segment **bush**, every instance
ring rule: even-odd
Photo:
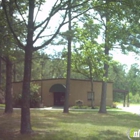
[[[83,107],[83,101],[81,100],[76,100],[75,102],[76,106],[74,107],[76,107],[75,110],[77,108],[78,109]]]
[[[31,88],[30,99],[30,107],[33,108],[40,107],[41,99],[41,97],[38,91],[40,87],[41,86],[39,86],[35,84],[31,84]],[[13,99],[14,99],[14,105],[12,106],[17,107],[21,107],[22,99],[22,95],[20,94],[16,94]]]
[[[130,102],[133,103],[140,103],[140,93],[136,92],[138,93],[135,93],[134,95],[131,93],[129,93]]]
[[[91,107],[87,106],[72,106],[71,109],[91,109]]]
[[[4,91],[0,86],[0,103],[3,104],[5,103],[5,96],[3,95],[5,95]]]
[[[31,82],[31,87],[30,91],[31,89],[30,98],[30,107],[35,108],[36,107],[40,107],[41,99],[41,97],[38,91],[40,87],[41,86],[36,85],[38,84],[32,84]]]
[[[22,95],[20,93],[15,95],[14,94],[13,103],[13,107],[17,107],[20,108],[21,107],[22,99],[21,101]]]
[[[41,97],[38,92],[32,92],[30,95],[30,106],[31,108],[40,107],[41,99]]]
[[[118,103],[117,102],[113,102],[112,106],[110,107],[114,108],[117,108]]]
[[[77,100],[75,102],[77,107],[78,106],[82,106],[83,105],[83,101],[81,100]]]

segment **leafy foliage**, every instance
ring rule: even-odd
[[[137,102],[136,99],[136,97],[139,101],[140,90],[139,81],[140,83],[140,78],[139,65],[137,64],[132,64],[129,70],[127,70],[126,65],[123,65],[119,63],[113,64],[115,65],[112,65],[109,69],[109,79],[114,82],[114,89],[128,90],[130,93],[130,102]],[[114,96],[114,101],[119,101],[119,102],[123,100],[123,95],[122,93],[118,93],[114,92],[113,98]]]
[[[89,20],[82,26],[84,27],[78,27],[76,24],[75,31],[75,35],[74,40],[75,38],[75,44],[73,50],[74,50],[72,54],[72,68],[75,72],[83,74],[85,76],[90,79],[100,79],[102,76],[104,72],[103,69],[103,64],[106,59],[103,53],[103,45],[99,45],[95,40],[97,37],[97,33],[98,35],[99,29],[98,31],[99,26],[95,24],[95,26],[91,20]],[[94,32],[89,28],[95,28]]]
[[[40,94],[38,90],[39,90],[40,86],[39,86],[35,84],[31,83],[31,87],[30,100],[30,107],[33,108],[40,107],[41,99],[41,98]],[[22,94],[20,93],[15,95],[14,96],[14,107],[21,107],[22,101]]]

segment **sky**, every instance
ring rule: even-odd
[[[127,66],[129,70],[131,66],[131,65],[135,63],[138,63],[140,66],[140,57],[135,54],[136,53],[131,52],[126,55],[127,54],[122,54],[120,50],[113,50],[115,51],[111,51],[111,53],[113,57],[113,59],[121,63],[122,64],[128,65]],[[43,17],[47,17],[45,15],[49,14],[48,13],[47,11],[50,9],[55,1],[56,0],[52,0],[52,2],[48,2],[47,4],[47,1],[43,7],[41,7],[41,13],[40,11],[38,18],[39,16],[38,20],[41,20],[45,18]],[[52,47],[48,47],[45,51],[47,54],[51,54],[55,51],[62,51],[63,47],[64,46],[58,46],[60,47],[54,46],[56,47],[50,46]],[[53,25],[55,25],[53,24],[58,22],[58,18],[54,17],[56,18],[52,20],[54,21],[50,24]],[[138,57],[139,60],[136,60],[135,57]],[[44,16],[42,16],[43,14]]]
[[[129,70],[132,64],[136,63],[140,65],[140,56],[137,55],[133,52],[131,52],[127,54],[121,54],[123,53],[119,50],[114,50],[109,53],[113,56],[113,60],[120,62],[122,64],[128,65],[127,66],[126,72],[128,70]],[[63,46],[56,47],[56,46],[53,47],[52,45],[51,47],[46,49],[45,52],[48,54],[53,54],[56,50],[58,52],[63,51],[61,50],[65,47]]]
[[[140,56],[137,55],[133,52],[131,52],[127,54],[122,54],[122,52],[120,51],[113,51],[112,55],[113,53],[113,59],[121,63],[122,64],[128,65],[127,66],[129,70],[131,66],[131,65],[135,63],[139,64],[140,66]]]

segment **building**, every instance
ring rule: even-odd
[[[66,87],[66,79],[62,78],[57,78],[59,79],[53,79],[35,80],[31,82],[40,86],[40,88],[39,92],[41,96],[44,106],[48,107],[53,106],[63,106],[64,104],[64,99]],[[82,100],[83,101],[83,105],[90,106],[91,104],[91,83],[89,80],[71,79],[70,82],[70,89],[69,102],[69,106],[74,106],[76,101],[78,100]],[[94,94],[94,106],[100,106],[102,87],[102,82],[100,81],[95,81],[93,82]],[[112,82],[108,82],[107,85],[107,95],[106,102],[108,106],[111,106],[113,103],[113,84]],[[21,93],[22,89],[22,82],[14,82],[13,85],[13,92],[14,94],[18,94]]]

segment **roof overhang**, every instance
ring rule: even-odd
[[[66,90],[66,86],[62,84],[55,84],[52,86],[51,87],[49,90],[49,92],[53,92],[51,93],[58,92],[65,92]]]
[[[124,93],[126,94],[130,92],[127,90],[118,89],[114,89],[113,92]]]

